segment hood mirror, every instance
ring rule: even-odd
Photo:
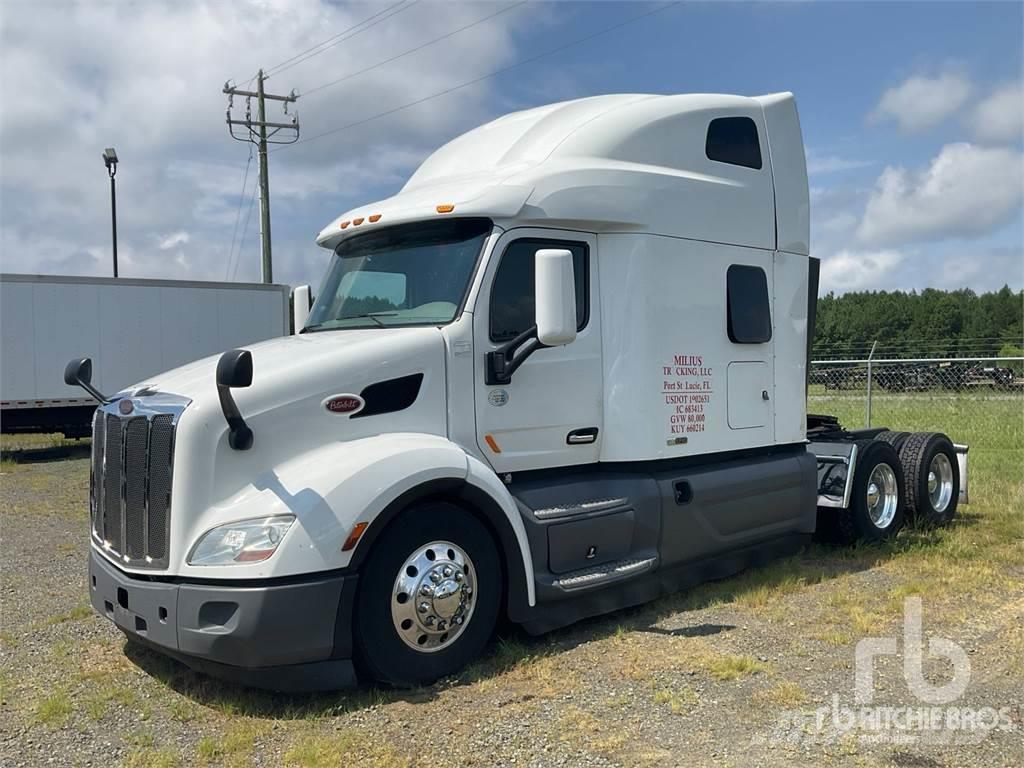
[[[102,405],[110,401],[104,395],[91,385],[92,367],[91,357],[70,360],[64,371],[64,383],[70,386],[79,386]]]
[[[216,379],[218,386],[233,388],[246,388],[252,385],[253,367],[251,353],[246,350],[237,349],[223,353],[217,364],[216,373]]]
[[[254,440],[253,433],[241,415],[231,393],[231,388],[246,388],[252,385],[253,367],[251,352],[239,348],[223,353],[216,367],[216,384],[222,411],[229,428],[228,441],[231,448],[235,450],[247,450],[252,447]]]

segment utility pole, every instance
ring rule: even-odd
[[[267,122],[265,103],[267,99],[283,102],[284,114],[288,115],[288,104],[296,102],[299,96],[294,89],[287,96],[265,93],[264,83],[267,77],[261,68],[256,76],[257,88],[255,92],[241,89],[226,82],[222,91],[229,96],[226,119],[232,139],[258,144],[261,236],[261,278],[263,283],[271,283],[273,279],[268,164],[268,144],[288,144],[297,142],[299,134],[298,115],[292,115],[290,122]],[[245,120],[239,120],[232,117],[233,100],[235,96],[246,97]],[[251,111],[251,101],[254,97],[257,101],[257,118],[253,121]],[[248,135],[239,136],[235,134],[234,126],[245,126]],[[288,132],[285,140],[272,138],[282,130]]]

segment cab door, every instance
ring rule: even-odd
[[[507,231],[495,246],[485,274],[474,313],[474,390],[478,447],[498,473],[595,463],[599,455],[603,417],[601,341],[596,236],[571,231],[524,228]],[[576,286],[577,338],[566,346],[536,349],[512,375],[509,384],[487,385],[487,355],[534,325],[534,259],[537,249],[562,248],[572,251]]]

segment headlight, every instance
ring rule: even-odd
[[[271,517],[243,520],[223,525],[212,529],[203,534],[193,548],[188,558],[189,565],[226,565],[264,561],[271,557],[295,520],[294,515],[281,515]]]

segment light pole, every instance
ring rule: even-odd
[[[103,157],[109,175],[111,188],[111,205],[112,227],[113,257],[113,274],[114,278],[118,278],[117,241],[116,209],[115,178],[118,160],[115,150],[111,147],[104,150]]]

